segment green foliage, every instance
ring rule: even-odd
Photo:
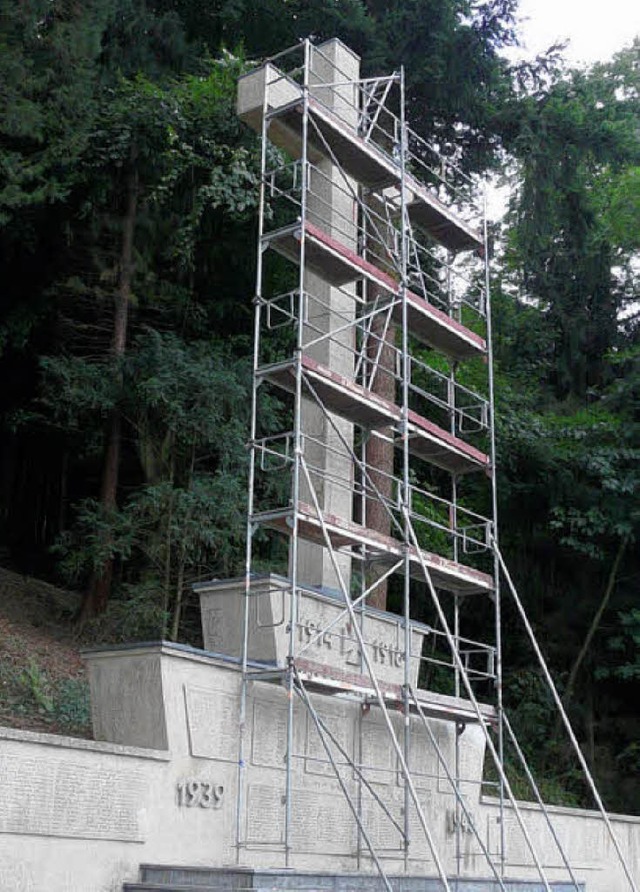
[[[584,807],[584,800],[570,789],[566,777],[560,776],[556,770],[547,768],[542,770],[538,769],[535,777],[538,790],[545,804],[568,807]],[[521,763],[515,755],[511,754],[505,757],[504,768],[514,796],[518,801],[532,801],[535,796],[528,778]],[[483,777],[483,793],[488,796],[497,797],[498,791],[499,775],[491,758],[486,756]],[[568,779],[574,783],[577,779],[574,774]]]
[[[82,66],[44,71],[47,55],[14,33],[15,55],[44,79],[59,77],[61,88],[82,97],[84,115],[72,153],[55,126],[75,127],[67,111],[58,123],[45,101],[37,102],[28,83],[16,84],[51,126],[40,130],[39,160],[64,156],[70,165],[56,167],[56,176],[64,176],[64,189],[55,198],[35,193],[15,198],[12,226],[1,232],[15,273],[28,266],[30,254],[44,251],[38,240],[31,245],[20,228],[34,204],[39,214],[38,239],[50,228],[60,232],[55,259],[35,280],[15,275],[24,285],[9,302],[2,320],[8,355],[38,341],[39,379],[29,402],[22,397],[8,415],[18,438],[42,429],[63,447],[65,468],[72,449],[74,482],[86,462],[92,485],[77,487],[53,551],[65,576],[82,586],[112,558],[124,568],[121,583],[137,604],[136,586],[149,593],[148,580],[155,574],[155,608],[165,632],[169,620],[179,623],[180,603],[193,575],[235,567],[244,527],[248,367],[244,337],[231,338],[234,323],[241,332],[250,318],[251,268],[241,261],[235,279],[227,273],[229,250],[252,227],[256,204],[256,142],[244,132],[234,113],[235,85],[244,63],[226,52],[217,59],[188,50],[176,14],[121,0],[97,0],[81,12],[71,13],[67,32],[56,14],[47,25],[53,51],[69,33],[84,53]],[[134,268],[128,299],[129,335],[124,357],[112,358],[113,303],[121,287],[122,229],[133,181],[135,185]],[[99,500],[92,478],[105,444],[105,433],[115,415],[122,419],[121,461],[125,496],[118,507]],[[228,306],[234,308],[234,322],[212,337]],[[48,209],[57,203],[59,220]],[[90,30],[96,39],[82,42]],[[20,360],[29,369],[32,356]],[[43,165],[42,179],[52,179]]]
[[[84,633],[89,641],[118,644],[134,641],[157,641],[163,638],[170,619],[169,615],[164,611],[156,578],[151,573],[149,577],[130,585],[126,584],[122,585],[111,599],[105,611],[87,623]]]
[[[86,681],[79,679],[65,679],[58,686],[55,704],[55,712],[58,720],[62,726],[71,729],[89,728],[91,720],[89,687]]]
[[[222,44],[231,47],[242,45],[250,59],[276,53],[311,34],[319,43],[338,36],[362,57],[365,75],[385,74],[405,65],[411,120],[425,136],[439,144],[445,152],[467,169],[480,170],[491,159],[498,144],[496,126],[502,104],[513,96],[508,64],[498,50],[516,42],[514,23],[517,0],[391,0],[341,0],[337,3],[322,0],[266,0],[258,4],[245,0],[227,0],[208,10],[181,0],[177,3],[159,0],[157,10],[178,9],[189,36],[217,52]]]
[[[620,342],[618,316],[634,299],[634,272],[628,261],[635,244],[633,183],[640,152],[636,136],[640,113],[638,97],[638,60],[639,41],[607,65],[598,65],[588,72],[577,71],[555,81],[541,96],[530,97],[520,110],[519,132],[512,145],[520,166],[521,187],[514,198],[506,259],[530,304],[546,311],[542,320],[551,337],[546,359],[546,375],[559,399],[572,395],[584,399],[590,387],[600,387],[612,379],[606,353]]]
[[[52,727],[60,732],[85,735],[90,727],[89,685],[85,680],[75,678],[57,679],[33,656],[21,670],[4,660],[0,668],[0,714],[11,716],[22,716],[36,722],[39,727]]]
[[[40,402],[41,409],[51,421],[67,431],[80,431],[95,422],[96,417],[106,418],[116,404],[119,395],[112,375],[108,374],[108,362],[90,363],[80,357],[72,356],[41,357],[42,383]]]
[[[619,626],[617,634],[611,635],[607,642],[610,651],[615,652],[616,660],[614,667],[600,667],[597,672],[598,678],[608,678],[612,676],[625,681],[640,681],[640,609],[632,608],[627,612],[618,614]]]
[[[510,67],[500,50],[514,42],[515,0],[353,0],[300,2],[228,0],[204,6],[181,0],[88,0],[84,3],[0,0],[0,249],[5,287],[0,322],[0,360],[3,370],[0,496],[3,545],[16,565],[53,576],[61,571],[80,588],[111,558],[115,564],[110,606],[87,632],[96,640],[172,637],[199,640],[190,605],[190,583],[206,576],[236,574],[243,567],[251,330],[258,165],[258,140],[235,118],[235,84],[248,59],[278,51],[310,33],[321,39],[338,36],[362,54],[366,75],[405,66],[409,117],[419,131],[466,171],[482,172],[506,153],[514,195],[493,282],[501,543],[551,662],[567,678],[598,604],[621,539],[629,544],[607,609],[588,653],[570,710],[613,803],[622,809],[632,793],[607,773],[607,765],[638,771],[636,707],[640,645],[636,602],[640,393],[637,338],[639,182],[639,44],[589,71],[565,72],[555,48],[533,64]],[[552,802],[581,796],[554,735],[551,711],[507,612],[506,661],[514,667],[504,690],[519,734]],[[86,690],[79,682],[59,691],[35,663],[11,680],[11,691],[47,720],[79,726],[86,721]],[[114,360],[112,313],[122,285],[123,232],[132,193],[135,198],[126,349]],[[120,422],[119,482],[113,507],[100,500],[100,476],[107,426],[115,416]],[[427,497],[419,497],[422,545],[443,555],[451,554],[445,514]],[[460,481],[459,503],[486,515],[486,488],[470,477]],[[456,370],[459,382],[482,393],[487,371],[479,360]],[[284,408],[260,392],[267,434],[282,425]],[[286,568],[286,553],[264,544],[263,568]],[[477,603],[469,618],[483,641],[490,623]],[[451,672],[432,669],[428,684],[451,691]],[[271,475],[274,501],[288,498],[286,475]],[[437,491],[439,474],[424,472],[421,488]],[[450,366],[428,350],[424,360],[446,374]],[[289,287],[283,266],[274,269],[273,282]],[[513,761],[511,775],[524,793],[523,778]]]
[[[453,557],[452,540],[447,531],[449,524],[448,506],[439,504],[419,493],[414,491],[412,499],[412,509],[421,519],[415,525],[419,545],[429,551],[448,557]]]
[[[111,638],[130,633],[134,627],[156,637],[163,635],[188,583],[204,575],[228,575],[240,571],[246,520],[246,455],[244,443],[248,421],[249,369],[247,360],[238,360],[227,345],[217,340],[185,342],[172,333],[163,334],[150,329],[142,333],[123,364],[120,402],[135,438],[136,452],[143,481],[117,511],[108,511],[94,499],[86,499],[77,505],[75,524],[61,535],[55,549],[61,557],[61,568],[69,582],[82,582],[111,558],[129,567],[125,598],[117,603],[103,625]],[[81,417],[86,402],[67,403],[66,413],[77,409]],[[140,582],[133,581],[141,571]]]
[[[610,231],[612,241],[619,246],[621,251],[626,252],[637,250],[640,246],[640,166],[634,166],[622,170],[613,180],[610,186],[609,202],[605,210],[604,222]]]
[[[32,658],[20,676],[20,682],[27,691],[35,703],[39,710],[49,713],[52,713],[54,709],[54,703],[53,698],[49,690],[49,684],[46,677],[36,662]]]
[[[504,681],[504,701],[511,725],[545,802],[558,805],[575,806],[587,804],[579,767],[568,758],[569,751],[565,738],[555,734],[556,708],[546,683],[538,671],[525,667],[506,675]],[[508,777],[514,786],[515,795],[527,799],[533,798],[533,792],[509,735],[505,735],[505,747]]]
[[[548,659],[557,670],[569,672],[603,596],[609,572],[621,540],[637,541],[639,531],[638,480],[637,352],[613,354],[610,366],[625,373],[592,397],[587,408],[568,401],[559,404],[543,388],[544,378],[522,376],[519,390],[498,386],[498,464],[502,546]],[[628,710],[632,708],[640,652],[635,632],[633,577],[638,571],[637,549],[628,548],[608,606],[587,652],[575,692],[567,704],[575,726],[587,737],[585,746],[603,790],[623,807],[632,808],[632,793],[619,789],[609,767],[627,756],[636,731]],[[550,703],[542,701],[528,682],[529,647],[517,636],[506,636],[507,664],[523,668],[505,679],[505,700],[521,743],[527,743],[527,754],[541,777],[558,786],[553,801],[569,801],[561,790],[589,805],[548,711]],[[596,715],[616,726],[616,734],[600,732],[596,741],[592,730]],[[629,686],[626,694],[618,684],[623,681]],[[531,322],[535,310],[524,311]],[[498,373],[499,385],[504,385],[503,372]]]
[[[0,95],[0,223],[6,224],[15,219],[14,212],[21,208],[62,201],[68,197],[74,178],[74,165],[85,146],[93,115],[93,88],[97,74],[96,64],[100,53],[100,36],[108,15],[107,4],[92,1],[78,8],[66,3],[67,8],[54,13],[44,0],[20,4],[2,0],[0,7],[0,82],[4,85]]]

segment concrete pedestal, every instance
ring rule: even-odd
[[[123,883],[146,882],[140,889],[175,889],[176,884],[222,890],[217,876],[226,876],[224,888],[283,888],[352,890],[377,889],[374,869],[307,711],[296,701],[294,716],[292,869],[282,871],[287,695],[281,686],[255,682],[250,685],[246,711],[244,755],[247,785],[240,803],[241,848],[236,847],[238,755],[241,677],[237,663],[179,645],[153,644],[87,652],[96,733],[105,743],[0,728],[0,890],[13,892],[119,892]],[[364,712],[356,701],[312,694],[314,706],[399,821],[403,815],[402,777],[378,712]],[[624,892],[628,889],[599,816],[593,812],[550,807],[552,818],[575,872],[588,892]],[[414,782],[448,875],[456,875],[453,795],[424,733],[416,722],[412,729]],[[400,892],[431,889],[435,866],[415,814],[411,813],[412,843],[406,878],[398,834],[369,796],[362,799],[363,820]],[[464,794],[488,849],[495,857],[499,844],[498,803],[479,794],[485,746],[478,727],[468,726],[461,738],[461,771]],[[540,882],[511,809],[505,808],[507,890],[511,892],[539,892]],[[522,811],[554,891],[568,889],[566,872],[537,805],[522,803]],[[453,887],[460,892],[484,892],[491,889],[486,862],[473,835],[463,829],[461,877]],[[640,874],[640,819],[613,815],[613,826],[636,877]],[[452,722],[432,721],[431,726],[448,763],[452,767],[455,728]],[[175,865],[172,873],[139,872],[140,864]],[[345,766],[341,769],[349,790],[356,793],[358,779]],[[400,733],[403,718],[398,714],[393,723]]]

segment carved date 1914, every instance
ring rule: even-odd
[[[217,809],[222,806],[224,797],[224,786],[192,778],[189,778],[178,782],[177,787],[178,806],[185,806],[190,808],[197,807],[208,809]]]
[[[298,639],[300,643],[307,644],[314,639],[316,648],[321,649],[334,650],[334,643],[347,666],[361,666],[361,656],[360,651],[355,642],[355,637],[352,633],[351,623],[347,623],[343,628],[332,631],[322,632],[322,623],[313,620],[303,619],[298,623]],[[368,643],[367,647],[371,649],[374,662],[398,668],[402,667],[404,660],[404,655],[401,650],[382,640],[375,640]]]

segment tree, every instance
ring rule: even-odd
[[[228,574],[237,571],[242,558],[245,521],[246,455],[243,447],[248,409],[249,363],[237,359],[230,348],[218,338],[187,343],[172,333],[163,334],[150,329],[141,333],[123,360],[119,403],[123,421],[133,433],[144,480],[121,505],[106,505],[91,498],[79,504],[77,523],[58,543],[69,579],[83,579],[117,558],[128,562],[125,575],[128,600],[146,604],[146,614],[156,626],[153,633],[177,639],[186,585],[204,572]],[[87,383],[85,377],[74,379],[68,375],[69,363],[50,364],[53,385],[68,387],[65,395],[78,406],[77,388]],[[82,375],[86,367],[79,365],[78,370]]]
[[[557,81],[539,96],[526,98],[517,138],[510,144],[520,164],[521,186],[514,200],[507,262],[517,269],[525,296],[544,310],[544,319],[552,334],[553,354],[550,358],[548,375],[558,399],[571,395],[584,400],[590,388],[605,385],[612,374],[606,358],[610,349],[621,344],[618,317],[633,302],[636,287],[629,259],[634,247],[630,233],[634,218],[628,204],[621,215],[621,184],[631,182],[640,156],[640,144],[635,136],[640,118],[638,94],[638,60],[640,45],[638,41],[609,65],[597,65],[589,72],[573,72]],[[624,198],[633,204],[632,193],[626,193]]]
[[[111,344],[105,366],[124,398],[123,366],[127,353],[128,318],[135,282],[140,282],[136,311],[137,325],[144,319],[146,307],[158,311],[156,262],[163,258],[165,290],[169,287],[171,306],[166,309],[180,319],[180,301],[186,296],[193,301],[195,253],[208,215],[224,213],[226,219],[242,218],[253,206],[254,198],[245,194],[253,181],[244,148],[224,145],[216,139],[220,120],[220,106],[234,87],[237,66],[231,61],[214,65],[207,78],[189,76],[174,84],[158,87],[140,76],[133,81],[124,81],[108,96],[85,160],[91,175],[97,201],[92,213],[102,220],[102,231],[120,230],[118,255],[115,264]],[[106,515],[116,510],[123,420],[120,400],[116,401],[108,415],[100,501]],[[95,567],[82,613],[85,618],[104,611],[111,588],[114,561],[107,546],[104,565]],[[144,251],[135,248],[136,227],[144,227],[147,245]],[[121,221],[114,224],[110,207],[121,207]],[[174,232],[169,232],[167,214],[174,219]],[[196,305],[190,304],[188,315],[196,316]],[[182,328],[190,324],[183,311]],[[104,198],[98,184],[104,183]],[[105,237],[98,231],[98,243]]]
[[[6,157],[4,191],[0,190],[0,205],[12,218],[0,235],[17,293],[3,314],[5,363],[24,370],[16,376],[23,384],[13,412],[14,439],[32,441],[35,462],[43,422],[60,446],[61,456],[54,447],[50,472],[38,462],[38,474],[61,474],[55,517],[50,504],[41,502],[43,536],[49,541],[66,522],[65,500],[69,485],[81,496],[75,481],[76,464],[68,451],[72,436],[78,441],[78,454],[91,483],[98,451],[104,454],[99,490],[104,514],[114,513],[119,505],[121,468],[128,486],[135,478],[128,420],[122,416],[128,344],[146,322],[176,327],[185,337],[201,336],[220,317],[225,300],[244,309],[227,325],[230,331],[250,315],[250,269],[238,261],[222,272],[218,261],[227,257],[238,227],[249,226],[255,202],[249,142],[232,112],[239,63],[228,55],[215,62],[190,56],[174,13],[156,14],[147,7],[122,0],[98,0],[64,22],[57,13],[32,40],[28,28],[40,8],[25,6],[8,18],[15,26],[6,41],[14,48],[6,63],[14,92],[7,96],[7,128],[22,108],[22,131],[33,118],[36,136],[22,134],[20,144],[11,136],[0,143]],[[113,563],[105,546],[105,564],[95,567],[82,613],[86,617],[104,608],[110,591]],[[80,57],[77,65],[49,67],[49,55],[56,61],[60,42],[70,35]],[[36,415],[24,408],[35,392],[35,363],[46,372]],[[66,383],[70,405],[55,405],[61,381]],[[69,109],[55,103],[55,90],[44,91],[42,83],[56,84]],[[44,259],[48,242],[56,247],[52,263],[33,263],[32,256]],[[5,462],[20,461],[15,451],[7,452]],[[191,62],[195,73],[178,75]],[[23,78],[26,70],[34,72],[31,83]],[[83,393],[82,383],[98,386]]]
[[[221,0],[205,9],[183,0],[154,0],[158,11],[177,10],[191,39],[204,43],[210,52],[218,53],[221,46],[234,47],[241,45],[249,58],[257,59],[274,54],[310,35],[318,42],[337,36],[362,57],[364,75],[387,74],[404,65],[406,70],[410,121],[421,134],[469,170],[480,171],[492,160],[499,143],[498,117],[503,104],[514,97],[508,63],[498,50],[517,41],[514,24],[517,0],[392,0],[342,0],[338,3],[321,0],[295,0],[285,3],[280,0],[267,0],[257,3],[246,0]]]

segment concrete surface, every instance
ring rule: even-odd
[[[326,590],[306,589],[299,592],[296,653],[336,669],[360,673],[365,669],[359,646],[341,595]],[[283,577],[272,574],[253,576],[250,588],[249,611],[249,658],[285,667],[289,644],[288,626],[290,614],[291,582]],[[240,658],[242,653],[243,617],[245,585],[244,577],[198,584],[194,587],[200,597],[204,644],[208,651],[221,652]],[[404,683],[404,626],[401,617],[382,611],[368,609],[358,614],[360,626],[369,656],[381,681],[399,684]],[[412,627],[411,685],[417,687],[423,642],[430,632],[425,626],[415,622]],[[333,622],[334,626],[318,638],[317,633]]]
[[[287,695],[282,686],[253,682],[248,695],[244,756],[248,783],[240,803],[241,849],[235,847],[240,675],[237,663],[200,651],[166,643],[92,651],[87,654],[97,728],[103,737],[119,738],[119,742],[96,742],[4,729],[0,730],[0,891],[10,892],[120,892],[123,882],[136,882],[140,863],[209,867],[245,867],[282,869]],[[374,872],[306,709],[294,703],[294,736],[292,869],[316,872]],[[401,822],[404,799],[401,773],[379,714],[350,700],[314,695],[313,704],[347,751],[359,757],[364,775]],[[626,892],[627,888],[601,821],[595,813],[552,807],[554,822],[578,877],[589,892]],[[423,731],[414,721],[412,767],[420,801],[449,874],[455,875],[454,801],[445,775]],[[485,742],[478,726],[467,726],[460,740],[462,787],[475,824],[491,853],[497,854],[499,804],[479,795]],[[385,868],[394,875],[404,871],[399,834],[363,788],[362,813],[367,832],[384,851]],[[526,803],[522,811],[551,880],[566,882],[567,877],[538,807]],[[507,875],[537,885],[538,878],[512,812],[506,808]],[[409,818],[412,835],[408,871],[415,876],[434,876],[434,864],[412,807]],[[616,815],[613,826],[637,876],[640,870],[640,819]],[[487,864],[473,835],[463,827],[461,871],[465,880],[488,876]],[[450,767],[454,758],[454,723],[433,720],[431,726]],[[357,796],[359,783],[351,768],[340,768],[348,789]],[[403,720],[399,714],[393,724],[399,734]],[[130,745],[130,740],[147,741],[144,747]]]

